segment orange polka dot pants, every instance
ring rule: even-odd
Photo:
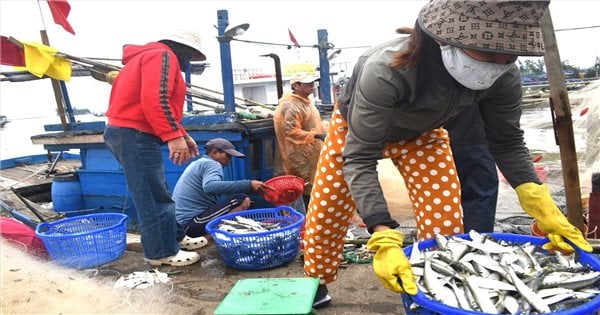
[[[431,239],[435,233],[446,235],[463,233],[462,209],[460,195],[460,184],[450,148],[448,132],[443,127],[427,132],[408,142],[403,141],[387,145],[384,151],[384,157],[390,158],[403,177],[411,202],[417,225],[417,236],[421,239]]]
[[[441,128],[427,132],[408,142],[403,141],[387,145],[383,152],[383,156],[391,159],[404,179],[417,223],[417,234],[420,239],[428,239],[439,233],[446,235],[463,233],[462,216],[462,209],[460,205],[460,185],[451,152],[447,130]],[[326,139],[320,154],[310,201],[307,211],[303,244],[304,248],[304,274],[308,277],[319,277],[322,284],[329,283],[336,280],[344,246],[344,239],[356,207],[344,178],[342,170],[343,163],[342,154],[347,132],[347,124],[335,105]]]

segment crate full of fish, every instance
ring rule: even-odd
[[[600,309],[600,260],[597,255],[576,249],[575,253],[569,255],[543,250],[541,246],[548,242],[547,238],[524,235],[496,233],[482,234],[472,231],[468,234],[447,236],[436,235],[434,239],[418,242],[403,249],[410,262],[417,280],[418,293],[413,296],[402,294],[403,304],[408,315],[495,314],[509,314],[596,315]]]
[[[238,269],[249,270],[259,270],[273,268],[284,264],[294,259],[299,250],[301,240],[300,231],[304,221],[304,216],[290,207],[284,206],[273,208],[249,210],[227,214],[211,221],[207,225],[206,230],[212,237],[216,245],[219,254],[228,266]]]

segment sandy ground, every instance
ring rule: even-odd
[[[170,283],[157,285],[144,289],[115,288],[114,285],[119,276],[126,276],[135,271],[152,270],[149,266],[144,264],[139,246],[132,244],[121,258],[116,261],[100,267],[96,270],[76,271],[59,267],[46,261],[36,259],[23,251],[23,247],[2,241],[1,247],[1,314],[194,314],[198,315],[212,314],[237,281],[248,278],[277,278],[302,277],[303,272],[301,255],[287,265],[264,271],[242,271],[227,267],[218,255],[216,248],[212,243],[197,251],[201,256],[201,262],[187,267],[160,267],[162,272],[173,272]],[[374,274],[370,264],[351,264],[340,270],[339,280],[328,286],[334,299],[331,305],[315,313],[325,315],[362,314],[405,314],[400,296],[383,288]],[[394,217],[398,220],[411,219],[412,213],[401,177],[388,159],[379,164],[382,184]]]

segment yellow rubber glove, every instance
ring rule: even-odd
[[[574,249],[563,239],[567,239],[583,251],[590,252],[593,250],[591,246],[585,239],[581,231],[568,222],[568,220],[554,202],[546,185],[540,185],[530,182],[522,184],[515,188],[517,194],[522,208],[536,220],[541,230],[545,232],[551,243],[543,245],[543,249],[556,249],[567,252],[573,252]]]
[[[384,287],[395,292],[416,295],[418,291],[412,269],[409,262],[402,249],[404,235],[396,230],[391,229],[373,233],[367,244],[367,249],[377,251],[373,259],[374,272],[379,278]]]

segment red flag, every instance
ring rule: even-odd
[[[4,36],[0,36],[0,64],[5,65],[14,66],[18,66],[25,67],[25,61],[24,52],[23,48],[14,43],[10,41],[8,37]]]
[[[74,31],[67,19],[71,8],[67,0],[47,0],[47,1],[55,23],[60,25],[67,31],[75,35]]]
[[[298,48],[300,48],[300,46],[298,42],[290,30],[288,29],[289,36],[291,41],[293,42],[295,47]]]

